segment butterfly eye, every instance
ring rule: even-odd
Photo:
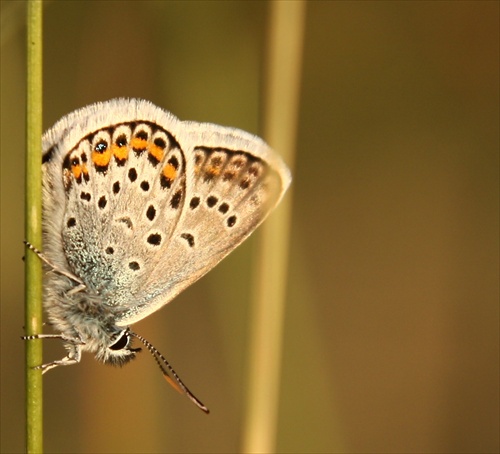
[[[128,345],[130,337],[129,336],[128,332],[124,331],[120,337],[116,340],[117,341],[108,347],[108,348],[115,351],[124,349]]]

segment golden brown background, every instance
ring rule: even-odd
[[[495,1],[385,2],[308,2],[304,49],[300,121],[294,182],[294,203],[277,450],[281,452],[454,453],[499,452],[499,3]],[[251,257],[254,240],[248,241],[207,276],[158,313],[133,327],[160,349],[191,388],[213,411],[208,418],[167,386],[147,353],[122,370],[102,366],[87,354],[80,365],[58,369],[45,376],[45,446],[47,452],[238,452],[241,442],[246,385]],[[186,119],[232,125],[258,134],[262,61],[269,4],[263,2],[47,1],[44,20],[44,126],[49,127],[61,116],[86,104],[119,96],[144,97]],[[1,1],[1,451],[21,452],[24,448],[23,300],[23,171],[25,79],[25,3],[16,1]],[[63,352],[60,342],[45,341],[45,359],[59,358]]]

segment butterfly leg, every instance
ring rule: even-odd
[[[33,367],[35,369],[41,369],[43,374],[52,369],[59,366],[64,366],[76,364],[80,362],[81,358],[81,347],[75,346],[72,352],[71,352],[65,357],[60,360],[58,360],[48,363]]]
[[[33,367],[33,369],[41,369],[43,375],[49,370],[59,366],[63,366],[72,365],[80,362],[81,358],[81,346],[85,344],[81,339],[67,336],[60,334],[39,334],[37,335],[23,336],[23,340],[44,339],[61,339],[67,343],[66,345],[69,346],[70,350],[67,356],[59,360]]]
[[[77,288],[72,290],[72,293],[77,293],[75,292],[80,291],[86,287],[84,283],[75,275],[66,271],[62,270],[45,257],[45,255],[39,250],[30,243],[28,241],[24,241],[25,245],[31,250],[47,265],[54,271],[69,278],[74,281],[80,284]]]
[[[83,345],[85,344],[80,338],[67,336],[63,334],[35,334],[37,335],[22,336],[23,341],[24,340],[45,339],[60,339],[68,343],[76,345]]]
[[[67,292],[66,295],[72,295],[84,290],[86,287],[86,285],[82,283],[83,284],[80,284],[76,287]]]

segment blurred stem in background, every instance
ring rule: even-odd
[[[29,0],[27,7],[27,94],[26,117],[26,134],[25,227],[26,240],[41,250],[42,242],[42,194],[41,171],[42,101],[42,0]],[[26,341],[26,453],[43,453],[43,400],[42,375],[41,370],[36,370],[32,367],[42,364],[42,341],[38,339]],[[42,330],[42,268],[40,259],[31,251],[27,250],[25,256],[25,329],[27,335],[39,334]]]
[[[280,382],[284,310],[285,305],[292,194],[290,188],[283,201],[276,211],[260,228],[257,255],[255,262],[253,285],[251,330],[247,404],[243,437],[242,452],[276,452]],[[297,129],[300,88],[302,53],[306,4],[302,1],[287,2],[273,1],[270,5],[270,17],[267,43],[268,47],[264,84],[265,88],[264,111],[264,138],[284,159],[293,171],[293,166]]]

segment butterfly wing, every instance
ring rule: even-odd
[[[146,272],[156,264],[161,249],[157,247],[171,236],[181,214],[179,194],[185,192],[185,159],[175,138],[167,130],[177,131],[179,122],[175,117],[145,101],[121,99],[97,104],[77,111],[64,118],[45,134],[43,163],[44,175],[44,248],[48,258],[60,268],[75,274],[85,284],[87,292],[100,296],[105,304],[117,307],[128,307],[135,298],[141,298]],[[179,177],[172,182],[162,173],[166,167],[177,171]],[[160,218],[154,207],[165,207]],[[162,238],[155,227],[161,223]]]
[[[161,256],[145,283],[147,295],[126,311],[118,321],[119,326],[134,323],[160,308],[188,286],[205,274],[250,235],[278,203],[290,183],[290,174],[281,159],[259,138],[239,130],[215,125],[185,122],[182,130],[186,132],[183,142],[186,162],[186,194],[182,201],[182,213],[168,242],[163,249]]]
[[[279,201],[290,182],[289,170],[261,139],[239,130],[214,125],[179,121],[176,117],[146,101],[118,99],[83,108],[63,118],[45,134],[43,141],[45,254],[61,269],[74,274],[87,286],[86,291],[99,296],[105,304],[115,307],[116,325],[129,325],[145,317],[169,302],[181,291],[208,271],[246,238],[264,219]]]

